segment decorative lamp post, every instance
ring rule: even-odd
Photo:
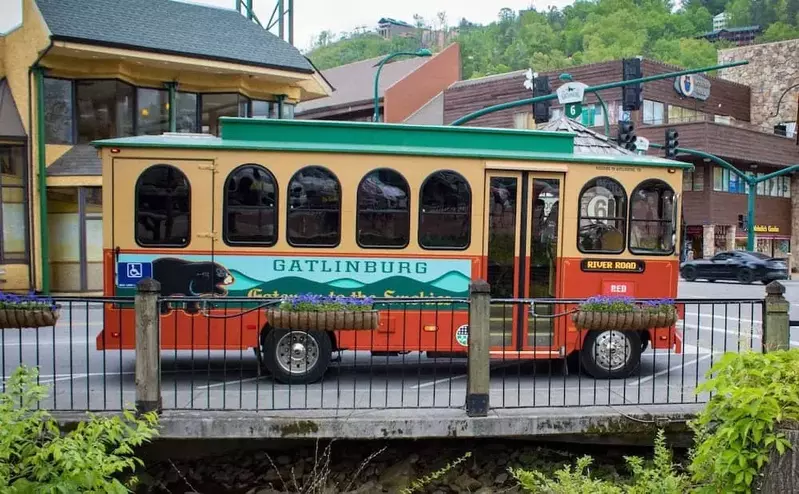
[[[388,55],[379,63],[374,80],[374,105],[373,122],[380,122],[379,95],[379,79],[383,66],[389,61],[394,58],[401,56],[426,57],[432,56],[432,52],[428,49],[420,49],[415,52],[399,52]]]

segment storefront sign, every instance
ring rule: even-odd
[[[780,231],[779,227],[778,226],[768,225],[755,225],[753,230],[757,233],[779,233]]]
[[[644,272],[645,266],[644,261],[638,260],[613,260],[591,259],[585,259],[581,261],[581,270],[585,272],[617,272],[640,273]]]
[[[706,78],[696,74],[690,74],[675,78],[674,86],[677,93],[683,96],[704,101],[709,98],[711,90],[711,82]]]

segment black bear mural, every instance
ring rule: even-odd
[[[183,296],[198,297],[226,295],[228,291],[226,287],[234,282],[234,276],[221,264],[209,261],[190,261],[174,258],[160,258],[153,261],[152,266],[153,278],[161,284],[161,296]],[[199,311],[201,305],[199,301],[192,301],[187,304],[186,311],[192,313]],[[162,313],[168,312],[170,308],[164,303],[161,308]]]

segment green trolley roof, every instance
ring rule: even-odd
[[[574,154],[574,133],[568,132],[445,126],[426,126],[361,122],[342,122],[311,120],[289,120],[221,117],[221,137],[191,134],[166,134],[158,136],[142,136],[100,140],[93,143],[96,147],[232,150],[255,150],[285,152],[308,152],[476,158],[490,159],[618,164],[647,167],[692,168],[692,164],[643,155],[633,156]]]

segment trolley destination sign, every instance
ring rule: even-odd
[[[645,262],[642,260],[617,260],[595,259],[585,259],[581,261],[581,270],[585,272],[616,272],[639,273],[643,273],[645,269]]]

